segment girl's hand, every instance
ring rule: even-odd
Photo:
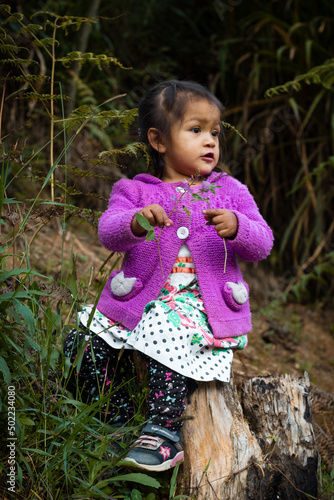
[[[233,239],[236,235],[238,230],[238,219],[234,213],[227,209],[208,209],[203,211],[206,220],[214,225],[218,235],[222,238],[229,238]]]
[[[162,228],[166,226],[167,227],[173,226],[173,221],[169,219],[164,209],[160,205],[156,204],[152,204],[145,207],[138,212],[142,215],[149,221],[152,226],[158,226]],[[131,224],[131,230],[135,236],[140,236],[144,234],[146,230],[138,224],[136,217],[134,217]]]

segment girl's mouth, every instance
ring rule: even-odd
[[[202,156],[203,159],[213,160],[214,158],[214,153],[212,152],[210,152]]]

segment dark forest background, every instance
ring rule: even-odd
[[[225,121],[239,131],[246,140],[232,130],[226,129],[225,162],[231,173],[249,186],[265,217],[273,228],[276,242],[270,261],[271,268],[282,276],[300,300],[322,296],[327,301],[333,289],[332,273],[333,267],[332,223],[333,219],[332,187],[334,158],[333,153],[333,7],[331,2],[214,0],[210,2],[186,1],[106,2],[95,0],[91,2],[12,2],[12,10],[23,14],[22,20],[3,23],[3,28],[20,49],[4,54],[6,61],[2,66],[2,82],[6,82],[2,120],[3,143],[8,147],[16,143],[27,153],[51,139],[48,110],[51,106],[47,96],[54,92],[53,108],[55,133],[62,131],[61,117],[74,116],[81,119],[110,98],[127,94],[98,108],[106,115],[89,121],[66,152],[67,167],[57,167],[55,175],[62,183],[67,172],[67,188],[75,183],[77,190],[68,189],[68,194],[92,191],[106,199],[112,186],[93,177],[78,182],[78,169],[90,170],[90,174],[106,174],[116,179],[121,175],[131,176],[146,167],[140,159],[119,154],[115,151],[135,141],[135,127],[125,130],[120,122],[128,124],[134,116],[128,111],[136,107],[140,99],[153,84],[168,78],[195,80],[205,85],[222,100],[226,107]],[[44,149],[30,166],[32,173],[51,168],[48,149]],[[86,163],[106,150],[106,157],[114,159],[107,165]],[[54,160],[65,145],[59,135],[53,142]],[[27,73],[37,78],[34,84],[22,81]],[[108,109],[116,113],[108,117]],[[100,211],[106,204],[98,203]],[[21,76],[20,84],[14,76]]]
[[[118,178],[150,169],[144,150],[136,136],[136,108],[143,95],[156,83],[171,78],[194,80],[206,85],[225,105],[225,128],[224,169],[248,185],[276,238],[273,252],[255,275],[254,287],[262,298],[270,292],[271,312],[266,309],[266,319],[286,315],[281,306],[319,311],[333,338],[333,322],[327,320],[333,305],[334,273],[334,187],[334,94],[334,5],[332,1],[268,0],[188,0],[66,1],[22,0],[0,5],[0,210],[0,255],[2,270],[0,277],[0,336],[1,422],[5,421],[8,385],[20,389],[15,430],[20,441],[17,479],[21,498],[108,498],[112,495],[131,500],[168,498],[156,495],[157,480],[149,476],[128,478],[122,487],[117,483],[117,456],[107,463],[103,461],[111,440],[97,444],[96,435],[102,433],[97,419],[98,404],[87,409],[65,392],[69,369],[61,355],[62,338],[75,321],[75,312],[84,301],[95,299],[117,257],[104,255],[96,273],[87,270],[99,252],[96,230],[99,215],[106,207],[112,185]],[[131,386],[138,394],[138,408],[143,406],[145,389]],[[64,250],[69,240],[77,244],[78,255],[72,248],[67,257]],[[85,255],[78,237],[90,238]],[[61,255],[57,255],[55,241],[61,235]],[[323,424],[322,430],[333,447],[333,438]],[[168,476],[162,484],[172,499]],[[105,470],[113,480],[105,482]],[[136,425],[143,423],[138,412]],[[328,458],[327,471],[332,469]]]

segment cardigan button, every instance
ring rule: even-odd
[[[182,240],[187,238],[189,234],[189,232],[188,228],[184,227],[180,227],[179,229],[178,227],[177,234],[178,238]]]

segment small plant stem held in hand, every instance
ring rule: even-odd
[[[135,213],[135,220],[143,229],[147,231],[146,238],[147,241],[151,241],[155,240],[157,242],[160,265],[163,278],[164,275],[160,249],[160,239],[164,227],[169,227],[173,225],[173,223],[170,219],[171,215],[177,210],[177,207],[186,194],[190,189],[199,179],[199,170],[196,174],[184,182],[186,186],[184,190],[177,199],[172,210],[167,216],[164,210],[158,205],[151,205],[145,208],[140,212]],[[162,227],[157,237],[155,236],[154,227],[157,226]],[[184,208],[186,212],[190,215],[188,210]],[[133,220],[132,228],[134,228],[134,222]],[[136,235],[139,235],[138,231]]]

